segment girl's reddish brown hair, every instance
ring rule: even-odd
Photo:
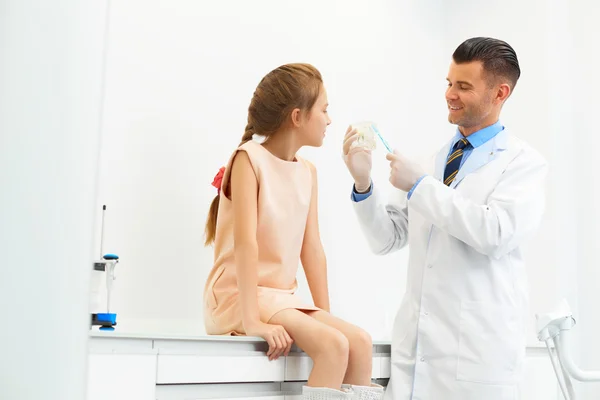
[[[267,74],[259,83],[254,93],[249,106],[247,124],[239,146],[251,140],[254,133],[263,136],[267,139],[280,129],[293,110],[297,108],[303,110],[310,111],[318,98],[323,81],[320,72],[310,64],[300,63],[294,63],[281,66]],[[215,239],[220,194],[212,200],[207,219],[205,231],[205,245],[211,245]]]

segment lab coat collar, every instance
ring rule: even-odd
[[[473,149],[471,153],[459,170],[457,176],[449,187],[456,187],[464,177],[480,168],[496,158],[498,154],[507,149],[508,143],[508,132],[506,128],[488,141]],[[438,154],[436,161],[435,178],[442,181],[444,171],[446,164],[447,156],[451,146],[455,142],[453,137]]]

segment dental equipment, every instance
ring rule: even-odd
[[[93,262],[93,267],[91,283],[90,299],[91,315],[91,326],[100,325],[100,330],[114,330],[114,326],[118,323],[116,321],[117,313],[111,313],[111,297],[115,278],[116,280],[115,270],[116,266],[119,261],[119,257],[114,254],[103,254],[104,228],[104,221],[106,206],[105,204],[102,209],[101,237],[100,238],[100,259]],[[101,304],[103,295],[106,295],[106,310],[102,310]],[[104,293],[101,288],[104,279],[106,291]]]
[[[600,382],[600,371],[584,371],[576,366],[569,350],[569,341],[570,330],[575,326],[576,322],[572,315],[570,307],[564,299],[554,312],[540,315],[536,313],[536,326],[538,334],[538,339],[546,344],[555,373],[562,393],[566,400],[576,400],[571,378],[583,382]],[[555,357],[550,346],[551,341],[553,342],[556,355]]]
[[[388,152],[393,153],[392,149],[391,148],[384,138],[383,138],[375,124],[372,124],[371,126],[373,130],[377,135],[381,141],[388,151]]]

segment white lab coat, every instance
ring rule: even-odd
[[[424,165],[430,175],[422,180],[408,200],[403,192],[404,205],[385,204],[375,190],[371,197],[353,204],[361,226],[372,250],[378,254],[386,254],[409,245],[409,257],[406,292],[395,319],[392,336],[391,377],[384,400],[514,400],[519,398],[518,390],[525,356],[525,338],[529,320],[527,279],[520,244],[538,228],[544,208],[544,182],[547,169],[546,163],[540,154],[505,130],[470,153],[450,188],[441,183],[450,144],[446,145]]]

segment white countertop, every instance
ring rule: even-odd
[[[218,342],[251,343],[264,342],[263,338],[246,336],[208,335],[201,324],[177,321],[162,321],[158,322],[154,321],[131,321],[123,320],[119,321],[114,331],[100,331],[98,326],[94,326],[90,331],[90,337],[97,338],[114,338],[131,339],[164,340],[198,341],[205,342]],[[391,341],[387,338],[373,337],[373,345],[391,345]],[[540,342],[528,343],[528,349],[545,348],[544,344]]]
[[[159,326],[152,324],[128,323],[126,322],[117,324],[113,331],[99,330],[99,326],[93,326],[89,333],[90,337],[99,338],[147,339],[156,340],[172,340],[226,342],[244,342],[248,343],[257,342],[265,342],[261,337],[218,335],[210,335],[206,334],[202,327],[182,324],[166,324]],[[373,340],[373,345],[389,345],[392,343],[387,340]]]

